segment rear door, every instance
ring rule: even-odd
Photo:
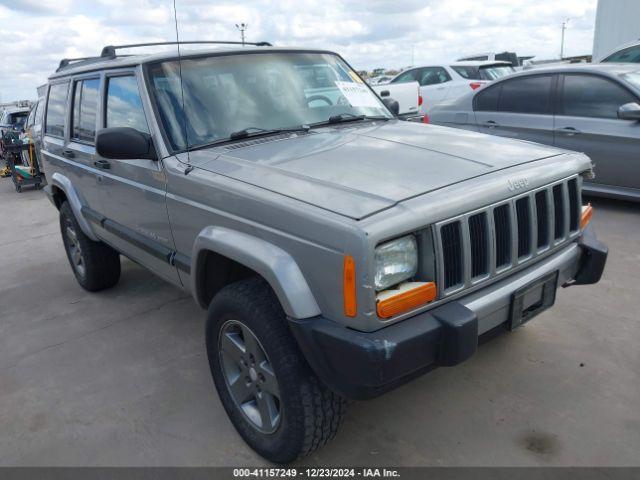
[[[72,81],[68,79],[49,85],[44,122],[44,130],[41,153],[43,158],[53,166],[49,173],[58,172],[68,178],[78,194],[83,205],[95,209],[101,209],[100,197],[97,187],[97,177],[92,158],[95,149],[93,141],[81,142],[74,138],[71,131],[72,115],[72,110],[81,97],[79,93],[76,101],[75,89],[81,92],[81,86],[86,79],[89,85],[95,86],[96,77],[85,78]],[[97,98],[93,98],[93,106],[94,110],[98,107]],[[95,116],[93,127],[95,131]],[[92,96],[89,94],[86,99]]]
[[[640,189],[640,122],[618,119],[617,113],[620,106],[627,103],[640,101],[634,94],[625,87],[611,79],[600,76],[581,74],[563,74],[559,87],[560,97],[558,114],[555,119],[555,146],[586,153],[595,164],[595,183],[600,184]]]
[[[421,114],[425,114],[433,106],[441,102],[446,98],[452,79],[448,72],[442,67],[426,67],[418,69],[417,80],[420,85],[420,91],[423,101],[420,111]]]
[[[101,189],[104,201],[104,208],[101,213],[108,219],[106,239],[118,249],[168,280],[180,284],[176,268],[168,263],[174,248],[174,244],[165,203],[166,185],[166,177],[161,160],[136,159],[130,160],[119,160],[105,159],[98,156],[96,160],[103,173],[103,177]],[[150,109],[144,110],[142,94],[142,81],[135,71],[125,70],[106,74],[104,89],[104,114],[101,119],[101,125],[107,128],[114,127],[130,127],[145,133],[150,133],[148,117],[152,114]]]
[[[484,133],[536,142],[553,146],[554,141],[553,98],[554,85],[557,80],[554,74],[524,76],[499,82],[484,88],[477,93],[474,100],[474,112],[479,131]]]

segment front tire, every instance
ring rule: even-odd
[[[91,240],[81,229],[68,202],[64,201],[60,209],[60,225],[63,242],[70,265],[79,284],[87,291],[94,292],[106,289],[115,285],[118,281],[121,273],[119,253],[102,242]]]
[[[209,308],[206,329],[206,344],[211,373],[222,403],[232,423],[242,437],[258,454],[275,463],[288,463],[301,456],[308,455],[332,439],[340,426],[346,410],[346,401],[326,387],[312,372],[289,331],[285,314],[269,285],[261,278],[250,278],[227,286],[215,296]]]

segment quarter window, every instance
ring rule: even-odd
[[[47,106],[45,132],[51,135],[60,137],[64,137],[64,128],[66,112],[68,89],[68,83],[53,84],[50,88]]]
[[[89,79],[76,82],[75,87],[73,107],[72,138],[83,141],[94,142],[95,140],[97,111],[99,94],[99,89],[100,79]]]
[[[498,102],[498,111],[507,112],[529,114],[545,114],[550,113],[550,103],[552,76],[547,76],[535,75],[537,76],[524,77],[504,82],[502,85],[500,96]]]
[[[565,75],[562,93],[562,114],[567,116],[609,118],[616,119],[619,107],[627,103],[639,101],[632,94],[622,87],[606,79],[593,76],[581,75]]]
[[[476,96],[475,101],[475,111],[497,111],[498,102],[501,88],[501,84],[481,90]]]
[[[142,132],[149,133],[149,129],[144,112],[140,95],[136,79],[134,76],[120,76],[108,78],[108,84],[106,108],[106,127],[130,127]]]

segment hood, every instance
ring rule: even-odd
[[[390,207],[404,200],[488,173],[563,153],[559,150],[532,143],[480,134],[464,130],[393,120],[383,123],[344,124],[334,127],[314,129],[310,133],[257,138],[215,149],[190,152],[190,161],[196,167],[251,184],[354,219],[361,219]]]

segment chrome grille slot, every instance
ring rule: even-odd
[[[516,201],[517,224],[518,234],[518,258],[527,257],[531,252],[531,217],[530,212],[529,197],[523,197]]]
[[[485,275],[489,273],[489,236],[487,219],[485,211],[471,216],[468,218],[469,228],[471,255],[471,274],[472,278],[477,278]]]
[[[505,204],[493,209],[496,251],[496,268],[499,269],[511,263],[511,235],[510,212],[510,204]]]
[[[555,249],[578,237],[581,202],[580,182],[574,177],[521,194],[511,199],[445,220],[437,224],[434,230],[437,276],[439,284],[440,297],[449,296],[505,273]]]
[[[547,191],[543,190],[535,194],[536,206],[537,232],[537,248],[540,249],[547,247],[549,244],[549,216],[547,196]]]
[[[564,212],[563,191],[562,184],[558,184],[553,187],[553,194],[554,216],[554,239],[556,240],[561,239],[564,235]]]
[[[460,221],[456,221],[443,226],[440,231],[442,242],[442,252],[445,267],[443,271],[444,279],[444,288],[447,289],[461,284],[463,277],[463,257],[461,231]]]

